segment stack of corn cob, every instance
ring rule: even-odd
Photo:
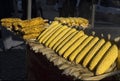
[[[37,41],[41,44],[39,45],[44,45],[41,47],[39,47],[38,43],[36,44],[34,49],[42,49],[41,51],[46,53],[47,58],[54,62],[55,65],[58,65],[59,69],[63,69],[65,70],[64,73],[67,74],[71,73],[70,74],[80,78],[84,78],[84,76],[90,77],[103,75],[110,72],[114,71],[116,68],[117,66],[117,69],[120,69],[120,52],[119,45],[118,45],[114,42],[109,41],[111,40],[107,40],[102,37],[102,38],[95,36],[94,37],[95,32],[93,32],[93,35],[88,35],[82,30],[79,31],[72,27],[83,27],[83,29],[88,27],[89,23],[88,24],[88,20],[81,18],[70,18],[72,17],[66,18],[60,18],[56,17],[53,22],[49,25],[41,18],[39,16],[38,18],[34,18],[30,20],[23,20],[15,18],[2,19],[2,25],[6,27],[11,29],[13,31],[20,31],[23,35],[23,39],[27,40],[32,39],[36,39],[37,37]],[[49,51],[47,52],[44,47],[45,46]],[[52,56],[53,53],[58,53],[53,55]],[[82,74],[82,77],[80,76],[78,76]],[[68,25],[63,25],[63,24],[67,24]],[[120,38],[119,36],[119,40],[120,42]],[[58,54],[59,58],[57,56]],[[88,72],[88,73],[85,72],[89,71]],[[89,80],[89,79],[90,78],[86,79]],[[47,30],[46,28],[47,26]]]
[[[1,19],[2,25],[3,26],[7,28],[10,28],[11,31],[19,32],[19,34],[22,34],[23,38],[23,39],[27,40],[32,39],[36,39],[39,34],[43,31],[45,30],[48,25],[48,24],[43,18],[39,17],[36,17],[38,18],[34,18],[29,20],[23,20],[16,18],[7,18]]]
[[[56,52],[57,54],[61,56],[67,60],[76,64],[80,64],[84,67],[88,68],[91,71],[96,75],[100,75],[105,73],[113,71],[114,68],[116,64],[115,64],[118,57],[118,46],[114,43],[108,40],[103,39],[105,38],[101,38],[94,36],[90,36],[84,33],[84,31],[79,31],[75,29],[68,27],[59,23],[55,21],[54,21],[38,38],[37,40],[42,44],[49,48],[50,48]],[[114,67],[111,70],[111,68],[113,65]]]
[[[2,26],[7,28],[8,29],[12,31],[13,27],[13,23],[21,22],[22,20],[19,18],[5,18],[1,19],[1,24]]]
[[[84,29],[89,27],[89,21],[87,19],[79,17],[70,17],[66,18],[62,17],[55,17],[54,19],[55,21],[59,21],[60,23],[68,25],[69,27],[73,27],[74,28],[79,29],[83,28]]]

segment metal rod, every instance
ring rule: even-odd
[[[12,15],[16,17],[18,17],[18,11],[17,0],[13,0],[14,13]]]
[[[92,13],[92,21],[91,26],[93,29],[95,22],[95,16],[96,4],[95,6],[94,0],[93,0],[93,4]]]
[[[28,4],[27,11],[27,19],[31,19],[31,15],[32,11],[31,13],[32,9],[32,0],[28,0]]]

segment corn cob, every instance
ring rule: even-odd
[[[5,18],[1,19],[2,24],[3,22],[7,23],[11,23],[21,21],[23,21],[19,18]]]
[[[78,55],[75,60],[75,62],[77,65],[80,61],[81,63],[81,61],[89,51],[96,43],[99,39],[100,38],[97,37],[93,38],[93,40],[91,40],[88,44]]]
[[[29,27],[23,28],[20,30],[23,32],[28,30],[32,30],[37,29],[44,28],[44,24],[40,25],[37,25]]]
[[[64,35],[68,33],[71,29],[72,28],[68,28],[66,29],[59,34],[50,44],[49,47],[52,48],[53,48],[54,45],[60,40],[61,40],[62,37],[64,37]]]
[[[53,35],[58,31],[61,29],[62,25],[61,24],[56,26],[58,27],[51,32],[49,32],[51,33],[47,35],[49,36],[46,36],[46,39],[45,37],[42,43],[45,44],[51,37]]]
[[[37,40],[39,41],[44,35],[44,37],[50,33],[47,32],[53,31],[55,26],[55,29],[57,24],[58,26],[58,22],[57,21],[53,21],[55,22],[52,22],[52,24],[40,35]]]
[[[53,34],[45,44],[46,46],[50,46],[48,45],[60,34],[61,34],[62,31],[68,28],[67,26],[63,26],[59,29],[57,29],[59,30],[55,32],[54,35]]]
[[[52,28],[50,28],[52,29],[47,32],[46,33],[45,35],[40,38],[39,42],[42,43],[46,41],[49,37],[49,36],[59,29],[61,25],[62,24],[58,24]]]
[[[31,30],[22,31],[23,34],[28,34],[39,33],[43,31],[44,30],[46,29],[44,28],[35,28]]]
[[[2,23],[0,24],[4,27],[11,28],[12,30],[12,23]]]
[[[35,26],[33,25],[43,24],[44,22],[44,20],[40,17],[36,17],[38,18],[33,18],[29,20],[24,20],[18,23],[22,28],[26,27]]]
[[[56,49],[55,51],[57,52],[70,40],[73,36],[74,38],[74,34],[75,35],[79,32],[77,31],[73,33],[62,42],[61,43]]]
[[[84,33],[85,32],[82,31],[78,32],[75,36],[71,38],[72,39],[65,44],[64,45],[59,51],[58,53],[61,55],[74,43],[78,38],[84,35]]]
[[[55,19],[53,20],[57,21],[62,22],[60,23],[67,24],[69,26],[82,26],[84,28],[88,27],[88,23],[89,24],[87,19],[86,19],[79,17],[78,18],[74,17],[62,18],[64,17],[55,17]]]
[[[53,49],[54,51],[57,47],[58,46],[62,43],[60,42],[63,42],[68,36],[69,38],[69,34],[70,35],[74,32],[76,32],[76,29],[70,29],[70,31],[61,38],[53,47]]]
[[[70,46],[68,50],[66,50],[63,56],[65,58],[67,58],[79,45],[89,36],[86,35],[84,35],[78,39],[72,46]]]
[[[95,46],[91,49],[85,58],[83,62],[83,66],[86,67],[90,61],[97,52],[105,42],[105,41],[106,40],[102,39],[100,40],[99,40]]]
[[[118,56],[118,49],[116,45],[112,45],[114,46],[111,46],[109,50],[107,51],[105,55],[102,59],[98,65],[97,69],[96,70],[96,75],[98,75],[102,74],[108,70],[113,63],[114,63]]]
[[[75,23],[74,18],[70,17],[69,18],[71,24],[74,23]]]
[[[85,41],[83,41],[81,45],[76,49],[74,50],[76,51],[72,52],[70,56],[69,55],[69,60],[72,61],[73,61],[79,52],[93,39],[93,36],[90,36],[86,38]]]
[[[103,45],[101,49],[100,48],[98,52],[93,59],[91,61],[89,68],[91,70],[93,70],[101,59],[108,49],[110,48],[111,44],[109,41],[107,42]]]
[[[37,38],[39,34],[38,33],[36,34],[28,34],[23,36],[23,39],[27,40],[32,39],[36,39]]]
[[[119,48],[118,53],[117,64],[118,69],[120,69],[120,50]]]

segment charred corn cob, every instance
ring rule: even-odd
[[[110,42],[106,42],[102,47],[101,49],[100,47],[100,49],[93,59],[91,61],[89,68],[91,70],[93,70],[101,59],[108,49],[110,48],[111,44]]]
[[[86,35],[84,35],[81,37],[74,43],[72,44],[74,45],[70,46],[68,50],[66,50],[63,56],[65,58],[67,58],[79,45],[89,36]]]
[[[81,50],[93,39],[93,36],[90,36],[86,38],[85,41],[83,41],[81,45],[73,52],[71,54],[69,57],[69,60],[72,61],[73,61]]]
[[[78,55],[75,60],[75,61],[78,65],[79,61],[80,63],[81,61],[89,51],[96,43],[99,39],[100,38],[96,37],[92,39],[88,44]]]
[[[85,32],[81,31],[79,32],[72,38],[71,39],[71,40],[66,43],[59,51],[59,54],[62,55],[74,42],[80,37],[84,35],[84,33]]]
[[[90,61],[96,53],[101,47],[105,42],[105,41],[106,40],[103,39],[99,40],[95,46],[91,49],[85,58],[83,62],[83,66],[86,67]]]
[[[102,59],[98,65],[96,69],[96,75],[98,75],[102,74],[108,70],[109,68],[114,62],[117,58],[118,56],[118,49],[116,45],[112,45],[114,46],[111,46],[109,50],[107,51],[105,55]]]

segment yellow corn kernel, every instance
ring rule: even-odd
[[[74,42],[80,37],[84,35],[84,33],[85,32],[82,31],[78,32],[75,36],[70,39],[72,40],[70,40],[60,49],[58,53],[60,54],[58,55],[62,55]]]
[[[75,33],[76,29],[70,29],[70,31],[63,36],[53,47],[53,50],[55,50],[61,43],[62,42],[68,37],[70,36],[68,35],[71,35],[74,31]]]
[[[96,69],[96,75],[99,75],[105,73],[115,61],[117,59],[118,55],[118,49],[116,45],[112,45],[114,46],[111,46],[109,50],[107,51],[105,55],[100,62],[97,68]]]
[[[89,36],[86,35],[84,35],[78,39],[74,44],[73,42],[73,45],[69,47],[70,48],[66,50],[63,56],[65,58],[67,58],[79,45]]]
[[[41,43],[45,44],[51,37],[53,35],[58,31],[61,29],[62,25],[58,25],[60,26],[56,26],[58,27],[52,31],[47,37],[45,37],[44,41]]]
[[[37,40],[39,41],[45,34],[46,36],[46,32],[47,33],[53,30],[54,28],[54,26],[55,28],[57,24],[58,26],[58,22],[57,21],[53,21],[55,22],[52,22],[51,26],[50,24],[49,27],[42,33],[41,34],[38,38]],[[52,30],[51,30],[51,29],[52,29]]]
[[[74,32],[69,36],[62,42],[61,43],[56,49],[55,51],[58,52],[70,39],[71,41],[72,36],[73,38],[74,36],[75,35],[79,32],[77,31]]]
[[[120,69],[120,48],[118,52],[117,64],[118,69]]]
[[[10,23],[22,21],[20,18],[2,18],[1,21],[2,22]]]
[[[73,61],[80,51],[93,39],[93,36],[90,36],[86,38],[85,41],[83,41],[81,45],[76,49],[74,50],[76,51],[72,52],[70,56],[69,55],[69,60],[72,61]]]
[[[63,31],[69,27],[65,26],[61,26],[59,30],[58,28],[58,31],[57,31],[48,39],[49,40],[45,42],[45,45],[48,46],[59,34]]]
[[[110,48],[111,44],[109,41],[105,43],[95,56],[91,61],[89,68],[91,70],[93,70],[101,59],[108,49]]]
[[[91,49],[85,58],[83,62],[83,66],[86,67],[87,65],[93,57],[101,47],[105,42],[105,41],[106,40],[103,39],[99,40],[95,46]]]
[[[78,55],[75,60],[75,61],[77,65],[80,61],[81,63],[81,61],[89,51],[96,43],[99,39],[100,38],[97,37],[93,38],[93,40],[91,40],[88,44]]]
[[[59,34],[50,44],[49,47],[52,48],[53,48],[54,45],[60,40],[61,40],[62,37],[64,37],[64,35],[68,33],[71,29],[72,28],[68,28],[66,29]]]
[[[42,43],[52,34],[58,29],[60,29],[58,28],[62,25],[60,24],[55,25],[57,26],[51,27],[49,31],[45,33],[45,35],[40,38],[39,42]]]

